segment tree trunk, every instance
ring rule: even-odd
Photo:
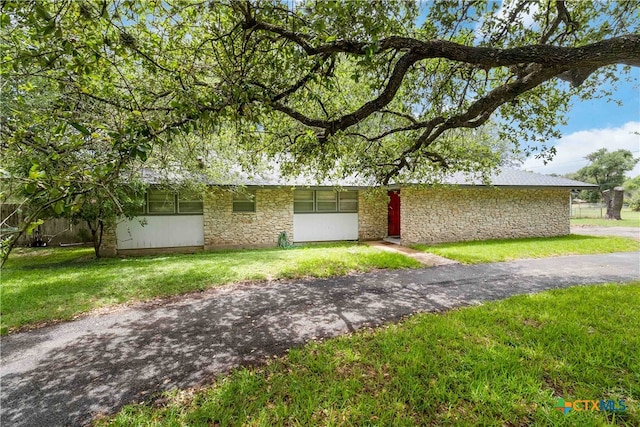
[[[621,211],[623,203],[624,195],[624,191],[623,187],[616,187],[612,190],[607,190],[603,191],[603,197],[606,204],[607,209],[605,218],[613,220],[621,220]]]
[[[99,235],[98,236],[97,247],[94,243],[94,248],[96,256],[96,258],[100,258],[100,250],[102,242],[104,229],[104,224],[102,220],[98,220]]]
[[[26,225],[25,227],[21,227],[19,231],[10,235],[9,237],[2,236],[2,239],[0,243],[0,252],[1,256],[0,261],[0,268],[1,270],[8,258],[10,253],[14,246],[17,241],[24,232]]]
[[[100,249],[102,238],[103,231],[102,222],[97,219],[95,224],[88,220],[86,222],[91,233],[94,250],[96,258],[100,258]]]

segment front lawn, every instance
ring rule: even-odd
[[[45,321],[70,319],[77,315],[100,307],[205,289],[213,286],[246,280],[262,280],[273,278],[328,277],[356,271],[368,271],[379,268],[421,267],[420,263],[401,254],[381,251],[367,245],[347,244],[314,245],[289,249],[248,250],[200,253],[192,255],[177,255],[94,260],[92,248],[57,248],[15,249],[2,271],[2,329],[2,333],[23,326]]]
[[[414,248],[468,264],[484,263],[506,261],[524,258],[537,258],[570,255],[608,253],[640,250],[640,242],[620,237],[601,237],[577,235],[569,235],[560,237],[544,238],[506,239],[448,243],[432,245],[415,245]]]
[[[169,392],[153,404],[128,405],[116,417],[97,421],[98,425],[192,426],[357,425],[412,426],[416,425],[497,426],[554,425],[583,426],[616,425],[640,426],[640,324],[640,281],[626,285],[604,285],[572,288],[516,297],[476,307],[463,308],[445,313],[416,315],[403,322],[374,330],[366,330],[322,343],[312,342],[260,367],[238,369],[203,389]],[[555,409],[560,397],[566,402],[583,400],[612,402],[619,412],[573,410],[566,414]]]

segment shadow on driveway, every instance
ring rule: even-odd
[[[427,269],[384,271],[336,278],[228,286],[185,297],[163,305],[146,304],[2,338],[1,426],[45,426],[86,424],[98,413],[112,413],[125,404],[146,399],[151,394],[176,387],[183,388],[201,384],[237,366],[259,363],[267,356],[281,354],[290,347],[301,345],[310,339],[329,337],[398,319],[416,312],[435,311],[528,293],[580,284],[639,280],[639,252],[604,255],[564,257],[471,266],[451,265]]]

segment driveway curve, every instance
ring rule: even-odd
[[[601,226],[571,226],[571,233],[574,234],[601,236],[615,236],[631,238],[636,240],[640,240],[640,227],[625,227],[613,226],[609,227]]]
[[[87,424],[98,413],[112,413],[127,403],[143,400],[153,393],[177,387],[183,388],[204,383],[236,366],[257,363],[269,355],[280,354],[315,337],[331,337],[361,328],[395,320],[416,312],[435,311],[572,285],[640,280],[640,252],[602,255],[574,256],[469,266],[448,265],[424,269],[384,271],[318,280],[281,281],[257,284],[227,286],[163,303],[145,304],[1,338],[1,426],[54,426]]]

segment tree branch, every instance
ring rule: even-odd
[[[417,55],[416,61],[427,59],[442,58],[488,68],[492,68],[527,63],[537,63],[543,65],[560,65],[574,63],[603,66],[615,63],[640,66],[640,34],[627,34],[580,47],[564,47],[539,44],[506,49],[472,46],[468,46],[444,40],[436,40],[424,41],[409,37],[393,36],[381,40],[375,45],[374,54],[389,50],[410,50]],[[366,48],[373,45],[369,43],[341,40],[313,47],[309,41],[311,36],[302,33],[290,31],[272,24],[257,21],[253,17],[251,21],[245,22],[244,27],[275,33],[300,46],[309,55],[317,55],[323,53],[345,53],[357,55],[366,55]],[[563,21],[568,17],[563,14]],[[560,6],[559,10],[567,10]]]
[[[640,35],[630,34],[609,39],[580,47],[561,47],[545,45],[535,45],[506,49],[467,46],[443,40],[425,41],[404,37],[390,37],[380,42],[378,52],[388,49],[409,49],[406,53],[399,59],[382,93],[376,98],[366,103],[355,111],[333,120],[324,120],[314,119],[283,104],[276,103],[272,106],[277,110],[308,126],[325,130],[319,137],[323,139],[358,123],[387,106],[395,96],[407,72],[416,62],[428,59],[441,58],[482,67],[486,69],[521,64],[531,64],[525,69],[529,72],[535,64],[556,72],[546,79],[557,77],[568,80],[575,86],[579,85],[596,69],[606,65],[621,64],[640,66]],[[341,41],[323,45],[314,49],[300,34],[291,32],[270,24],[256,22],[253,28],[260,28],[278,33],[301,46],[311,55],[330,52],[338,52],[364,55],[363,48],[367,44]]]
[[[407,165],[406,158],[411,155],[429,146],[446,131],[455,128],[475,128],[484,124],[495,110],[505,103],[534,88],[557,75],[559,70],[545,68],[541,69],[513,82],[500,86],[472,104],[465,112],[449,118],[439,117],[432,119],[420,137],[396,159],[396,166],[386,173],[383,179],[385,185]]]

